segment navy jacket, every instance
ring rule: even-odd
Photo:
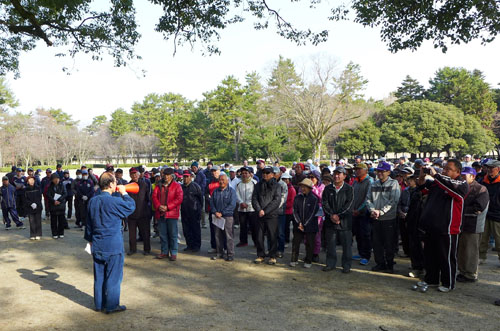
[[[204,193],[205,191],[207,181],[206,177],[204,173],[200,168],[196,174],[195,174],[196,176],[194,180],[200,187],[202,192]]]
[[[130,215],[135,209],[135,201],[127,194],[120,197],[112,196],[108,192],[104,192],[92,198],[89,202],[87,212],[87,223],[84,238],[88,241],[92,243],[92,253],[110,255],[123,254],[124,250],[123,242],[123,238],[121,230],[122,220]]]
[[[74,179],[70,177],[68,178],[62,178],[61,180],[65,186],[67,192],[67,196],[70,197],[71,197],[75,194],[74,193],[72,189],[73,185],[72,184],[74,180]]]
[[[24,193],[24,197],[23,201],[24,205],[24,209],[27,213],[28,214],[32,214],[41,213],[42,211],[42,194],[40,191],[39,187],[35,184],[36,185],[32,186],[27,185]],[[34,209],[30,206],[34,203],[38,206]]]
[[[47,196],[49,203],[49,209],[51,214],[58,215],[64,215],[66,207],[66,201],[67,195],[65,187],[61,181],[59,184],[55,185],[51,183],[47,191]],[[57,199],[55,199],[55,194],[59,194],[61,196]],[[55,205],[55,201],[59,201],[60,203],[59,205]]]
[[[12,180],[13,184],[16,188],[16,196],[20,196],[24,195],[24,189],[26,186],[27,185],[25,176],[20,177],[20,178],[16,176]],[[17,189],[17,185],[21,185],[24,187],[20,189]]]
[[[223,190],[219,187],[215,189],[210,199],[210,205],[211,209],[210,212],[215,214],[216,212],[220,212],[223,217],[233,216],[236,205],[236,192],[229,185]]]
[[[78,182],[74,185],[75,189],[75,194],[77,199],[81,199],[83,195],[84,196],[87,196],[88,200],[94,196],[94,185],[93,181],[89,178],[85,180],[82,180],[84,179],[77,181]]]
[[[1,207],[4,208],[16,208],[15,194],[16,190],[14,186],[10,184],[7,185],[9,186],[1,186],[1,191],[0,189],[2,199],[1,200]]]

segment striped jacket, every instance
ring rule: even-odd
[[[469,186],[466,181],[459,180],[455,180],[443,175],[438,174],[434,177],[434,181],[427,181],[423,186],[428,190],[422,192],[428,194],[427,200],[425,204],[421,215],[420,224],[421,229],[426,233],[441,234],[445,235],[448,234],[454,235],[459,234],[462,221],[464,205],[464,199],[469,190]]]

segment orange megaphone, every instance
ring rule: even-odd
[[[126,192],[129,193],[137,194],[139,191],[139,187],[138,183],[135,182],[131,182],[131,183],[124,185],[125,187]],[[116,190],[117,192],[118,190],[118,186]]]

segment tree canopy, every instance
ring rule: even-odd
[[[141,35],[137,32],[136,11],[134,0],[110,0],[104,1],[86,0],[46,1],[0,0],[0,75],[10,72],[19,73],[19,57],[21,53],[34,49],[40,40],[48,46],[61,48],[58,56],[74,56],[79,53],[89,53],[94,60],[100,60],[106,53],[112,57],[116,66],[126,65],[130,60],[140,58],[135,49]],[[394,52],[405,49],[417,49],[425,40],[431,40],[436,47],[446,51],[449,44],[465,43],[478,38],[483,44],[494,40],[500,28],[498,21],[500,6],[498,1],[446,0],[424,1],[377,1],[355,0],[331,8],[330,20],[351,19],[365,26],[381,28],[381,39],[387,43],[390,50]],[[281,14],[276,4],[271,5],[265,0],[148,0],[152,4],[157,5],[162,14],[155,26],[155,30],[174,43],[175,47],[186,44],[191,45],[200,44],[204,54],[221,53],[217,43],[221,37],[221,31],[232,25],[251,19],[255,30],[268,29],[271,25],[279,35],[300,45],[310,42],[314,45],[327,40],[329,32],[326,27],[313,32],[310,28],[297,28],[297,24]],[[312,9],[317,6],[322,0],[290,0],[286,6],[296,6],[298,2],[307,3]]]

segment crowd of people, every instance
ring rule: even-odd
[[[201,249],[201,229],[210,227],[210,259],[233,261],[238,248],[249,246],[249,235],[258,253],[254,263],[275,265],[291,242],[290,268],[299,264],[300,244],[305,245],[304,267],[309,268],[320,261],[320,251],[326,251],[324,271],[329,272],[337,268],[337,246],[342,249],[339,265],[343,273],[349,273],[353,262],[371,266],[374,272],[394,273],[395,256],[411,259],[411,270],[407,276],[419,279],[414,289],[424,292],[431,286],[442,292],[453,290],[458,282],[476,282],[478,278],[478,265],[486,262],[486,254],[492,242],[500,260],[500,161],[492,159],[473,160],[468,154],[462,162],[456,159],[417,159],[411,162],[404,156],[391,163],[382,158],[374,162],[356,156],[351,165],[345,160],[332,160],[330,164],[295,163],[290,170],[276,162],[271,164],[258,160],[255,168],[244,161],[243,166],[236,168],[228,164],[218,165],[208,162],[204,170],[195,161],[185,170],[177,164],[147,170],[144,166],[129,168],[130,182],[137,183],[139,192],[129,194],[136,205],[132,212],[122,217],[122,230],[129,233],[128,255],[137,254],[137,241],[142,242],[144,255],[151,255],[151,238],[160,238],[161,252],[154,257],[174,261],[178,258],[178,222],[180,218],[186,245],[184,252],[198,253]],[[15,167],[2,179],[1,206],[6,229],[11,229],[11,219],[18,228],[24,228],[24,222],[29,219],[31,240],[38,240],[42,237],[41,223],[43,210],[50,220],[52,238],[63,238],[74,209],[76,228],[88,229],[89,203],[101,194],[98,175],[83,165],[76,173],[76,179],[58,165],[56,171],[46,169],[46,176],[41,179],[41,170],[28,169],[26,177],[23,169]],[[123,171],[107,164],[104,174],[113,175],[118,186],[129,183],[123,178]],[[238,243],[235,243],[234,229],[239,229]],[[353,252],[353,238],[356,242],[357,252]]]

